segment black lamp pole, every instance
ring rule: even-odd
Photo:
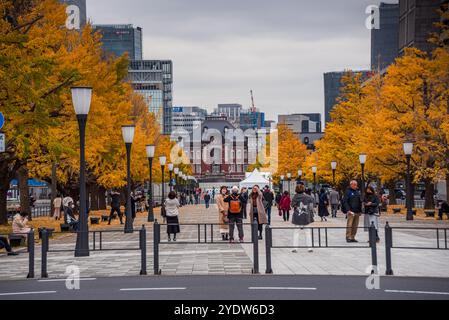
[[[148,203],[149,207],[148,218],[148,222],[154,222],[155,220],[154,215],[153,196],[153,177],[152,173],[153,165],[153,158],[151,157],[152,158],[148,158],[149,164],[149,174],[150,178],[149,185],[149,191],[148,196],[149,198]]]
[[[86,208],[87,200],[86,184],[85,173],[85,133],[87,121],[87,114],[85,115],[77,115],[78,122],[80,135],[80,201],[79,224],[79,232],[77,235],[77,240],[75,252],[75,257],[85,257],[90,255],[89,250],[89,236],[88,227],[87,206]]]
[[[407,202],[407,221],[412,221],[414,220],[413,207],[412,209],[413,196],[411,190],[412,190],[411,185],[411,155],[406,155],[407,163],[407,180],[406,184]]]
[[[131,153],[132,143],[126,143],[127,165],[127,193],[126,212],[125,233],[132,233],[134,232],[133,227],[133,222],[131,206],[132,205],[131,196]]]

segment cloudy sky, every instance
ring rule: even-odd
[[[239,103],[248,108],[250,101],[250,89],[254,90],[256,106],[266,112],[268,119],[277,120],[277,114],[299,112],[324,112],[324,96],[323,73],[351,68],[356,69],[369,68],[370,56],[370,32],[365,26],[367,5],[379,4],[379,0],[205,0],[87,0],[88,16],[94,23],[101,24],[124,23],[142,27],[144,35],[144,59],[172,59],[174,64],[174,105],[198,105],[212,110],[219,103]]]

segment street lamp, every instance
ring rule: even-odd
[[[362,198],[364,197],[365,191],[365,167],[367,160],[367,155],[365,154],[360,154],[359,158],[361,166],[361,172],[362,178],[361,176],[362,189],[361,187]]]
[[[314,193],[318,192],[317,191],[317,173],[318,169],[317,166],[313,166],[312,168],[312,172],[314,177]]]
[[[175,182],[175,191],[178,192],[179,192],[178,184],[178,180],[179,168],[174,168]]]
[[[281,184],[281,193],[283,193],[284,189],[284,184],[285,176],[283,175],[280,176]]]
[[[170,184],[169,182],[170,192],[173,191],[173,182],[172,184],[173,177],[174,165],[173,163],[169,163],[168,166],[169,172]]]
[[[126,214],[125,233],[133,233],[133,220],[131,208],[132,203],[131,200],[131,150],[135,132],[135,125],[127,125],[122,127],[122,135],[126,146],[127,164],[127,193],[126,210]]]
[[[407,221],[413,221],[414,219],[412,204],[413,200],[413,196],[411,190],[412,190],[411,185],[411,158],[413,153],[414,145],[412,142],[405,142],[403,145],[404,152],[406,156],[407,164],[407,180],[406,184],[407,204],[406,203],[407,209]]]
[[[167,162],[167,158],[164,156],[160,156],[159,159],[160,164],[161,168],[162,180],[162,195],[161,204],[163,204],[165,200],[165,177],[164,177],[166,162]]]
[[[332,160],[331,165],[333,176],[333,185],[335,188],[336,184],[336,173],[337,165],[338,165],[337,161],[333,161]]]
[[[153,222],[155,221],[154,217],[153,202],[153,182],[152,175],[153,161],[155,154],[155,146],[153,145],[147,145],[146,148],[147,157],[149,162],[149,177],[150,175],[149,190],[148,196],[149,198],[148,203],[149,207],[148,218],[148,222]]]
[[[86,187],[85,168],[85,133],[88,115],[90,109],[92,94],[92,87],[73,87],[71,90],[73,104],[77,118],[79,128],[80,138],[80,201],[79,224],[79,232],[77,235],[77,239],[75,253],[75,257],[84,257],[89,256],[89,235],[88,230],[87,201]]]
[[[292,174],[290,173],[287,174],[288,184],[288,190],[290,196],[291,194],[291,186]]]

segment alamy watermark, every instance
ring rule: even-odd
[[[366,270],[366,273],[369,274],[368,278],[367,278],[365,283],[367,291],[368,290],[380,290],[381,288],[381,279],[379,271],[379,266],[374,266],[370,265]]]
[[[73,265],[66,267],[65,277],[66,275],[66,282],[65,282],[67,291],[68,290],[80,290],[80,268],[77,266]]]
[[[369,15],[366,19],[365,24],[366,28],[370,30],[376,29],[375,30],[381,29],[380,28],[380,9],[378,5],[371,5],[366,8],[365,13]]]

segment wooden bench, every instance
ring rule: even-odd
[[[26,244],[26,240],[27,236],[25,235],[8,235],[10,246],[14,248],[14,247],[18,247],[25,246]]]
[[[394,208],[393,211],[394,214],[400,214],[402,210],[401,208]]]
[[[98,225],[100,222],[100,218],[96,217],[91,217],[90,219],[91,225]]]
[[[73,228],[68,224],[61,224],[60,227],[61,228],[61,232],[72,232],[73,230]]]
[[[431,218],[431,217],[434,218],[435,216],[435,211],[433,210],[425,210],[424,212],[426,216],[426,217]]]

